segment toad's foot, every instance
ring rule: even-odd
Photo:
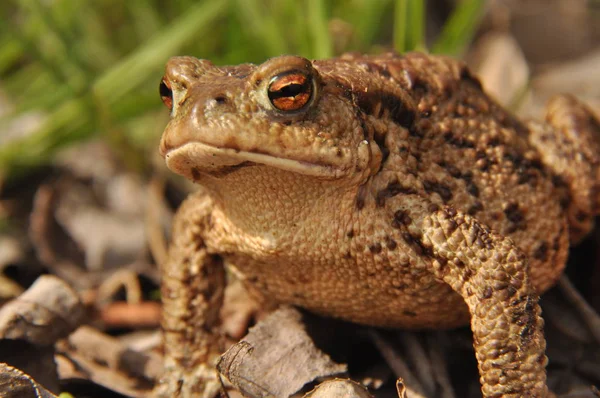
[[[221,383],[216,370],[212,364],[202,364],[194,368],[187,371],[178,366],[171,369],[167,368],[154,392],[155,396],[161,398],[195,397],[200,398],[212,398],[216,396],[221,388]]]
[[[600,122],[592,111],[574,97],[567,95],[560,95],[551,98],[546,107],[545,123],[529,122],[530,131],[529,140],[539,150],[543,160],[555,174],[553,178],[558,189],[558,196],[568,216],[571,242],[579,242],[593,228],[595,216],[600,210]]]

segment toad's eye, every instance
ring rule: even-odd
[[[171,110],[173,106],[173,95],[172,90],[169,83],[164,77],[160,84],[159,88],[159,92],[161,97],[162,102]]]
[[[271,103],[277,110],[285,112],[290,112],[299,110],[306,106],[310,101],[313,94],[313,87],[311,77],[300,71],[292,71],[277,75],[270,81],[268,89],[268,97]]]

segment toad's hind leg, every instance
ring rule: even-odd
[[[475,219],[452,208],[444,208],[424,217],[419,232],[422,245],[431,251],[431,272],[449,285],[463,297],[469,309],[476,353],[484,397],[532,397],[543,398],[548,396],[545,368],[547,361],[545,354],[545,340],[543,334],[543,322],[537,296],[528,273],[528,263],[526,257],[511,240],[495,233]]]
[[[161,290],[163,305],[162,321],[164,352],[164,372],[153,392],[154,396],[162,398],[189,398],[193,397],[208,398],[215,396],[221,388],[214,364],[220,353],[221,349],[217,335],[212,332],[219,320],[219,312],[222,305],[225,282],[225,275],[222,259],[207,252],[202,234],[210,227],[210,201],[206,196],[195,195],[185,201],[175,216],[172,241],[170,246],[168,259],[162,266]]]
[[[529,140],[541,153],[543,163],[554,173],[554,182],[561,196],[562,203],[566,210],[570,229],[570,240],[577,243],[592,229],[595,215],[600,214],[600,123],[592,111],[572,96],[561,95],[551,98],[546,107],[545,123],[531,122]]]

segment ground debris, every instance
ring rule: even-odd
[[[26,373],[28,386],[34,379],[51,391],[58,392],[59,386],[59,381],[54,360],[54,343],[68,335],[81,323],[84,317],[83,307],[76,292],[71,289],[68,285],[57,277],[47,275],[41,277],[26,291],[18,297],[5,305],[0,310],[0,350],[2,354],[0,361],[20,369]],[[16,375],[11,371],[10,375]]]
[[[56,398],[58,397],[47,390],[28,375],[21,371],[4,363],[0,363],[0,396],[4,398],[21,398],[25,397],[46,398]]]
[[[84,311],[78,295],[64,282],[56,277],[47,275],[41,277],[25,292],[17,298],[3,306],[0,310],[0,338],[14,340],[19,339],[34,344],[45,346],[52,345],[59,339],[65,337],[81,323],[84,317]]]
[[[301,321],[301,314],[295,309],[288,307],[283,307],[252,328],[247,336],[228,350],[222,357],[217,366],[220,373],[245,395],[251,397],[288,397],[300,390],[304,385],[320,378],[335,376],[346,372],[346,366],[334,363],[328,356],[316,348]]]
[[[304,395],[304,398],[331,398],[335,397],[354,398],[371,398],[373,397],[363,385],[348,379],[336,379],[328,380],[321,383],[311,391]]]
[[[68,340],[58,344],[58,351],[63,358],[59,370],[60,376],[65,379],[77,377],[90,380],[109,389],[131,397],[141,397],[148,396],[155,380],[159,377],[162,369],[162,361],[159,355],[153,352],[145,353],[131,349],[117,339],[88,326],[82,326],[69,336]]]

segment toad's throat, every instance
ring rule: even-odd
[[[217,177],[225,172],[230,173],[242,167],[254,164],[262,164],[276,168],[301,174],[330,179],[340,178],[344,174],[344,170],[330,165],[317,164],[304,161],[278,157],[263,153],[252,152],[229,148],[217,147],[194,141],[167,150],[164,155],[167,166],[175,172],[191,180],[197,180],[197,174],[206,173]]]

